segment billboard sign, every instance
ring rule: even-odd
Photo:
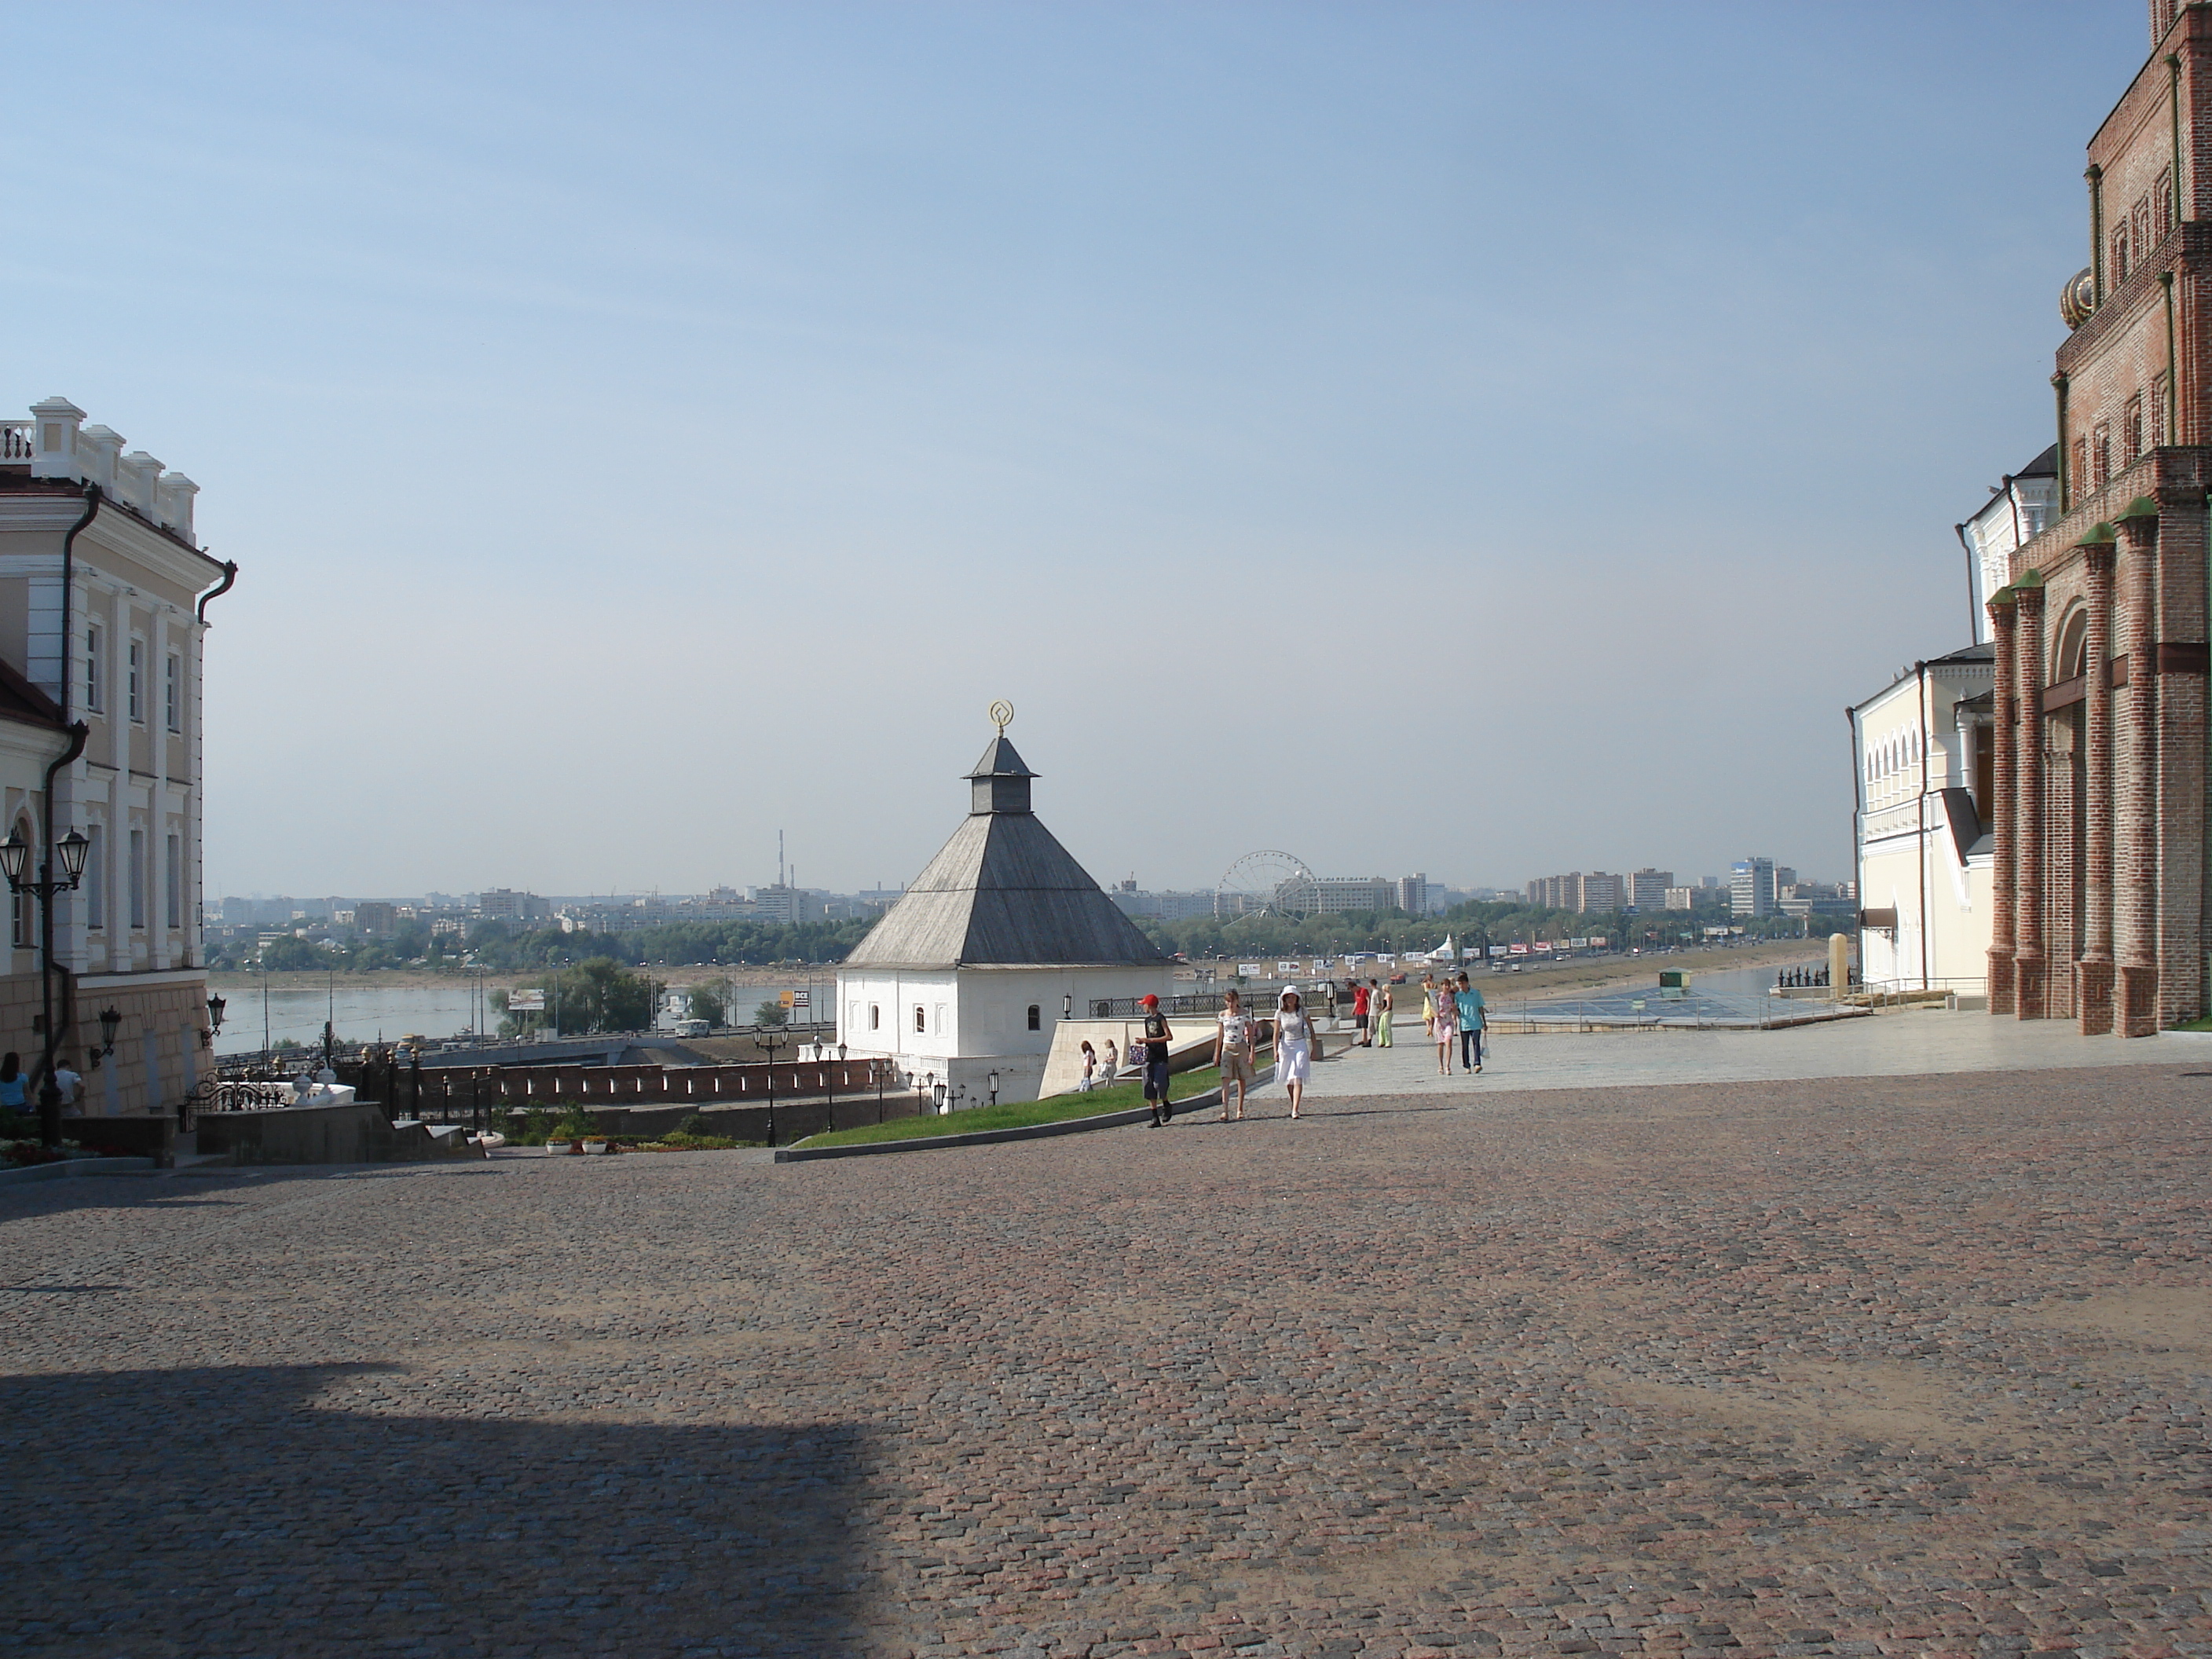
[[[514,989],[508,994],[507,1005],[510,1012],[544,1012],[547,1006],[546,994],[543,988]]]

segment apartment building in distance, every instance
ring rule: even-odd
[[[1527,884],[1526,896],[1531,905],[1589,914],[1613,913],[1622,908],[1626,902],[1627,878],[1601,872],[1572,872],[1568,874],[1534,878]]]
[[[552,912],[550,902],[532,893],[505,889],[491,889],[477,894],[476,909],[483,920],[501,920],[521,926],[550,921]]]
[[[54,898],[52,961],[58,1048],[88,1074],[82,1103],[87,1113],[171,1111],[206,1075],[211,1042],[202,945],[201,683],[207,608],[236,574],[198,546],[193,524],[197,484],[57,397],[30,407],[27,419],[0,420],[0,804],[9,831],[27,843],[32,872],[72,830],[88,841],[81,885]],[[37,1063],[45,1044],[33,1026],[45,989],[37,904],[15,898],[0,989],[0,1044]],[[112,1055],[101,1054],[100,1015],[118,1014]]]
[[[1735,861],[1730,867],[1729,889],[1730,912],[1736,920],[1761,919],[1776,915],[1778,893],[1778,869],[1773,860],[1768,858],[1750,857]]]

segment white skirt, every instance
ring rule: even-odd
[[[1279,1047],[1276,1080],[1286,1086],[1293,1082],[1303,1085],[1309,1081],[1310,1066],[1310,1045],[1308,1042],[1285,1041]]]

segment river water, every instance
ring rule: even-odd
[[[287,1037],[304,1046],[319,1042],[325,1018],[330,1018],[340,1039],[349,1042],[392,1041],[410,1034],[440,1039],[479,1029],[496,1030],[498,1012],[484,1007],[472,984],[463,978],[441,985],[392,986],[340,975],[328,988],[273,990],[264,986],[226,990],[225,1026],[214,1042],[218,1053],[252,1052]],[[737,1018],[746,1022],[759,1001],[777,1000],[782,991],[807,992],[810,984],[803,980],[789,986],[738,986]],[[834,981],[823,977],[811,982],[812,999],[826,1018],[834,1006]],[[711,986],[712,979],[702,974],[700,983]]]

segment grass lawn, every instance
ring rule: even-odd
[[[1043,1100],[966,1109],[950,1115],[903,1118],[811,1137],[795,1145],[810,1147],[919,1139],[1046,1124],[1116,1112],[1144,1105],[1140,1082],[1132,1081],[1088,1092],[1056,1096]],[[1170,1098],[1176,1103],[1218,1087],[1218,1069],[1210,1066],[1175,1075]]]

